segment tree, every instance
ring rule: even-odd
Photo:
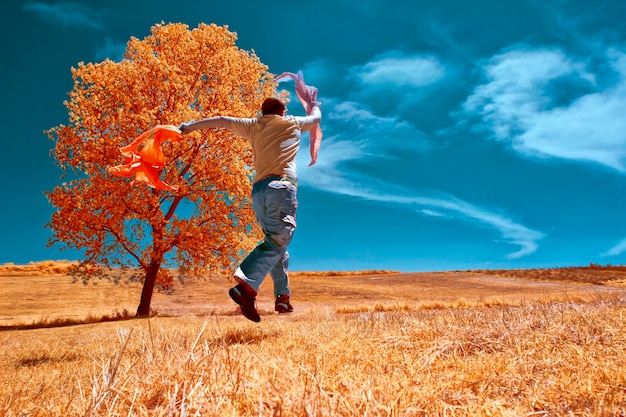
[[[45,194],[56,210],[47,226],[53,231],[48,246],[58,243],[84,251],[81,271],[87,279],[100,267],[133,267],[141,271],[143,286],[137,317],[149,316],[152,295],[155,288],[172,288],[172,265],[191,273],[216,273],[232,268],[242,254],[257,243],[259,235],[249,202],[252,153],[246,141],[234,137],[226,131],[194,132],[179,142],[164,142],[167,166],[160,176],[168,183],[179,187],[176,192],[156,190],[110,174],[106,168],[124,163],[118,148],[126,145],[143,132],[157,125],[174,124],[220,114],[255,118],[263,98],[274,95],[276,86],[272,76],[254,53],[235,47],[236,35],[225,27],[202,24],[191,31],[185,24],[159,24],[152,27],[151,34],[142,40],[133,38],[128,42],[125,57],[121,62],[80,63],[72,71],[74,86],[65,104],[69,114],[69,124],[56,126],[45,133],[56,143],[52,154],[59,166],[73,178]]]

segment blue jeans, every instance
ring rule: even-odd
[[[244,260],[236,271],[235,276],[245,282],[257,291],[269,272],[273,280],[275,296],[290,294],[287,269],[288,271],[289,256],[287,249],[296,228],[297,188],[293,183],[278,176],[273,176],[261,180],[255,183],[252,190],[252,201],[258,222],[264,233],[264,241],[255,248]]]

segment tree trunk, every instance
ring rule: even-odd
[[[156,281],[157,274],[160,268],[161,261],[153,260],[150,264],[147,270],[146,275],[143,286],[142,291],[140,302],[136,313],[136,317],[150,317],[150,306],[154,288]]]

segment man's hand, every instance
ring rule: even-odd
[[[181,132],[183,135],[191,132],[195,130],[190,126],[194,123],[191,122],[189,123],[182,123],[178,128]]]

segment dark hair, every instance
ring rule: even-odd
[[[277,98],[272,97],[264,100],[262,107],[262,114],[265,115],[269,114],[280,115],[284,115],[285,109],[285,105],[281,100]]]

